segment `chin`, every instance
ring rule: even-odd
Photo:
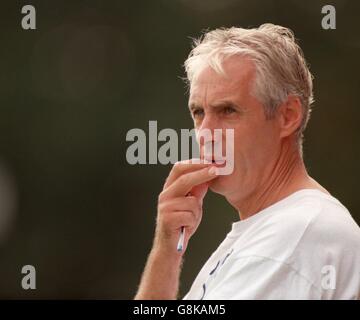
[[[210,182],[209,183],[209,189],[215,193],[217,193],[223,195],[227,194],[229,192],[230,188],[230,180],[231,182],[230,176],[227,176],[221,175]]]

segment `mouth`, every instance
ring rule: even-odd
[[[215,165],[217,167],[225,167],[226,165],[226,160],[222,159],[216,159],[213,157],[211,158],[205,158],[203,159],[205,163],[211,163]]]

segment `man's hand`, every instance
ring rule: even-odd
[[[194,233],[199,225],[202,215],[202,201],[208,189],[208,182],[217,177],[217,170],[215,166],[211,164],[203,164],[191,163],[191,160],[175,163],[168,177],[164,186],[163,190],[159,196],[156,230],[153,247],[148,258],[138,291],[134,299],[176,299],[178,290],[182,256],[187,247],[189,239]],[[180,232],[182,226],[184,226],[186,231],[183,251],[179,253],[176,248]]]
[[[178,254],[182,255],[185,251],[190,237],[194,234],[200,223],[202,216],[202,203],[208,189],[208,182],[216,177],[216,167],[211,164],[194,164],[188,161],[179,162],[175,164],[168,177],[164,186],[163,190],[159,196],[158,206],[157,225],[154,244],[154,249],[167,252],[169,254]],[[179,253],[175,250],[179,238],[180,230],[183,225],[186,231],[183,251]]]

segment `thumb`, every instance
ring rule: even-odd
[[[202,202],[208,190],[208,183],[204,183],[199,185],[198,185],[193,188],[190,193],[194,196],[196,197]]]

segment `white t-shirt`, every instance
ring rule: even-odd
[[[233,299],[360,299],[360,229],[346,208],[332,196],[315,189],[302,189],[248,218],[242,221],[235,222],[224,240],[201,269],[190,290],[183,299],[224,299],[228,300]]]

